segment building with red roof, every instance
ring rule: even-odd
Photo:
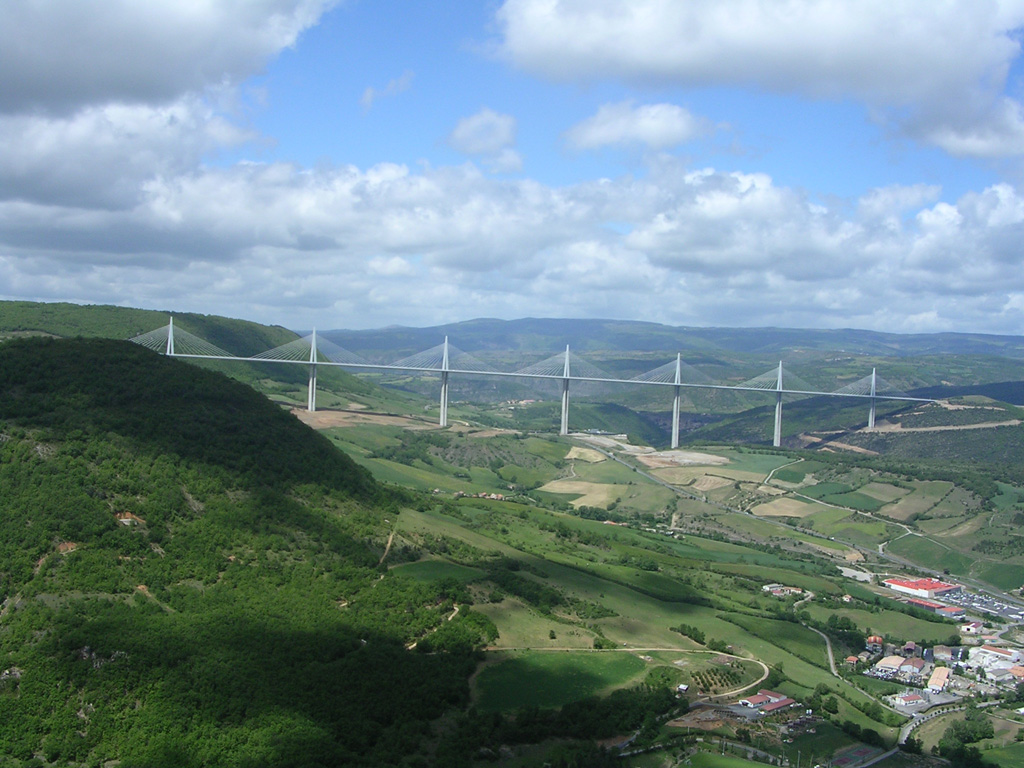
[[[921,598],[933,598],[943,595],[949,595],[960,591],[961,587],[931,579],[924,578],[915,580],[895,579],[887,579],[883,583],[895,591]]]

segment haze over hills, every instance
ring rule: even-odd
[[[1024,337],[965,333],[896,334],[850,329],[735,328],[682,327],[635,321],[526,318],[515,320],[500,320],[483,318],[425,328],[391,327],[365,331],[325,330],[321,334],[353,352],[398,352],[417,351],[434,346],[447,336],[453,344],[467,352],[520,350],[552,354],[563,350],[568,343],[574,351],[664,352],[715,351],[775,356],[798,350],[813,350],[875,356],[912,356],[946,354],[995,355],[1024,359]]]

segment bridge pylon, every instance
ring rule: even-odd
[[[875,430],[876,410],[876,387],[877,383],[876,370],[874,367],[871,375],[870,394],[871,398],[867,430]]]
[[[773,439],[773,447],[781,447],[782,406],[783,374],[783,365],[781,360],[778,366],[777,382],[776,389],[777,390]]]
[[[677,353],[677,358],[675,367],[673,409],[672,419],[671,446],[673,450],[679,448],[679,440],[681,392],[681,353]]]
[[[309,363],[309,380],[307,398],[307,412],[316,412],[317,363],[317,341],[316,330],[314,327],[311,337]]]
[[[569,347],[567,344],[565,352],[562,385],[561,409],[560,436],[568,436],[569,384],[570,370]]]
[[[439,427],[448,427],[448,406],[449,378],[450,366],[448,336],[445,336],[444,341],[441,365],[441,382]]]

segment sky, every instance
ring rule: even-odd
[[[1024,0],[441,0],[421,4],[402,0],[6,0],[0,4],[0,299],[119,305],[230,316],[301,329],[428,326],[482,317],[608,318],[693,326],[860,328],[896,332],[961,331],[1024,335]]]

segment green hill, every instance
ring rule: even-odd
[[[124,340],[166,326],[171,313],[115,306],[9,301],[0,301],[0,341],[33,336],[100,338]],[[174,313],[175,328],[192,334],[234,355],[244,357],[258,354],[298,339],[297,333],[279,326],[269,326],[245,320],[192,313]],[[219,372],[250,385],[278,402],[297,405],[305,403],[308,372],[305,365],[191,360],[194,365]],[[386,404],[401,412],[422,409],[422,404],[418,402],[411,408],[406,403],[408,396],[393,394],[335,367],[321,366],[318,372],[319,403],[325,406],[346,405],[353,398],[362,398],[364,406],[379,408]]]
[[[398,765],[424,749],[430,721],[468,697],[467,678],[475,663],[467,652],[479,635],[467,628],[464,650],[429,655],[408,652],[404,646],[440,626],[453,607],[450,587],[389,574],[382,581],[378,563],[397,510],[394,500],[328,441],[244,385],[122,341],[32,339],[0,344],[0,722],[0,754],[9,760],[91,765],[119,759],[126,766]]]

